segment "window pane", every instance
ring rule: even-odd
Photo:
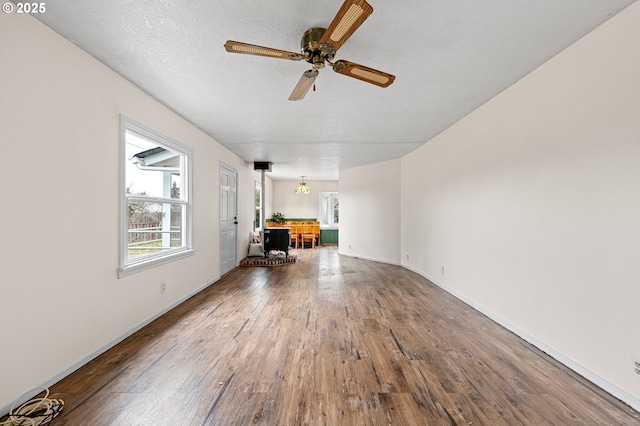
[[[171,187],[170,194],[169,198],[177,199],[181,199],[181,181],[182,183],[181,177],[179,173],[171,173],[170,177],[171,181]]]
[[[128,202],[128,216],[127,220],[128,230],[128,237],[127,258],[132,259],[155,254],[177,247],[182,247],[184,243],[183,233],[184,223],[184,205],[178,205],[167,203]]]
[[[321,214],[320,221],[322,225],[329,225],[329,202],[330,198],[327,196],[322,196],[321,199]]]
[[[126,194],[131,195],[140,195],[152,197],[175,198],[180,198],[181,176],[180,177],[181,158],[180,154],[161,146],[130,131],[126,131],[126,138]]]
[[[320,192],[319,211],[319,217],[320,225],[326,229],[337,229],[339,221],[339,192]]]
[[[170,210],[171,214],[170,219],[170,240],[169,247],[181,247],[185,246],[185,242],[183,236],[183,222],[184,214],[183,214],[185,207],[184,205],[170,205]]]
[[[255,183],[254,205],[255,207],[254,231],[261,230],[262,224],[262,211],[261,207],[262,195],[262,188],[260,183],[256,182]]]

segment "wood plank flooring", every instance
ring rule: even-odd
[[[235,269],[216,283],[113,348],[51,388],[52,396],[62,398],[66,405],[54,425],[365,425],[640,425],[638,413],[419,276],[396,266],[339,256],[335,245],[308,250],[297,250],[299,263],[274,267],[248,267]]]

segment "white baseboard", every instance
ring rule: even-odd
[[[410,270],[425,278],[458,299],[489,318],[500,325],[534,346],[602,389],[630,406],[635,410],[640,411],[640,400],[632,395],[609,382],[558,351],[520,329],[489,310],[458,293],[437,280],[413,268],[403,265],[402,266],[406,269]]]
[[[13,401],[3,403],[0,407],[0,417],[8,414],[12,407],[18,407],[25,402],[31,399],[36,395],[42,392],[42,388],[49,388],[90,361],[113,347],[144,327],[169,311],[205,289],[209,286],[218,281],[221,277],[216,277],[170,305],[138,324],[130,330],[119,336],[73,363],[66,368],[52,376],[36,386],[34,386],[27,390],[22,395],[16,396]]]
[[[376,258],[366,257],[368,256],[355,255],[343,252],[338,251],[338,254],[341,255],[349,257],[362,259],[364,260],[373,261],[381,263],[388,264],[396,266],[402,266],[400,262],[395,262]]]

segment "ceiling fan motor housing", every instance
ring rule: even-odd
[[[330,61],[334,58],[335,52],[334,48],[328,44],[320,44],[320,40],[325,32],[327,28],[309,28],[303,35],[301,42],[301,52],[305,57],[307,62],[311,63],[316,68],[323,68],[326,60]]]

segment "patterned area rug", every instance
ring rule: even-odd
[[[267,258],[261,257],[246,257],[245,259],[241,260],[239,266],[276,266],[289,264],[297,262],[297,258],[296,254],[290,253],[288,257],[286,257],[284,252],[272,252]]]

